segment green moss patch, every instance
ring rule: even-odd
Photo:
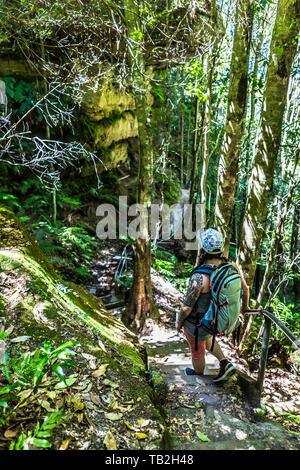
[[[108,364],[108,380],[116,383],[120,392],[120,399],[135,402],[138,407],[139,418],[145,418],[145,414],[151,418],[153,435],[151,441],[140,442],[133,432],[127,444],[120,439],[120,445],[124,448],[159,448],[163,434],[162,423],[163,419],[156,405],[157,399],[153,390],[147,382],[142,352],[143,347],[139,344],[136,336],[126,328],[124,324],[109,313],[100,300],[82,288],[72,283],[64,282],[58,273],[53,268],[30,235],[23,227],[14,214],[7,210],[0,209],[0,324],[6,329],[13,328],[13,336],[29,336],[27,343],[30,349],[41,346],[45,341],[49,341],[56,347],[67,341],[74,340],[80,342],[75,348],[78,354],[83,356],[85,364],[89,363],[89,355],[96,361],[94,366],[80,366],[80,373],[84,375],[93,385],[93,393],[85,398],[107,395],[111,389],[110,382],[105,386],[92,373],[103,364]],[[86,401],[90,407],[94,406],[96,413],[90,417],[96,427],[107,428],[111,425],[108,412],[114,412],[104,400],[103,405],[108,407],[105,412],[90,401]],[[91,439],[91,447],[105,448],[101,439]],[[126,417],[131,423],[137,417],[133,414]]]

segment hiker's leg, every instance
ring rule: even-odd
[[[192,361],[193,367],[197,375],[202,375],[204,371],[205,365],[205,357],[202,357],[198,359],[192,358]]]
[[[235,369],[234,365],[228,360],[225,357],[217,341],[215,339],[214,347],[212,353],[219,361],[220,365],[220,369],[218,375],[212,381],[216,383],[219,382],[223,380],[234,373]],[[206,349],[210,351],[212,344],[212,337],[206,341]]]
[[[198,341],[198,347],[196,351],[195,346],[195,338],[191,336],[185,328],[184,329],[184,333],[187,339],[189,345],[192,358],[192,362],[194,370],[197,375],[202,375],[204,371],[205,365],[205,348],[206,342],[204,341]]]
[[[210,352],[220,361],[224,360],[225,358],[225,357],[216,339],[215,339],[213,351]],[[210,351],[212,344],[212,337],[211,337],[207,340],[206,341],[206,348],[209,352]]]

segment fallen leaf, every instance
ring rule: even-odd
[[[64,440],[61,445],[59,449],[60,450],[67,450],[68,447],[71,440],[71,438],[67,438],[69,439]]]
[[[105,352],[107,352],[105,347],[102,341],[100,340],[98,340],[98,343],[101,349]]]
[[[78,409],[79,411],[83,410],[85,406],[84,402],[79,399],[78,399],[74,397],[74,399],[73,397],[71,401],[73,404],[74,408],[77,412]]]
[[[4,434],[4,437],[9,439],[13,438],[18,434],[14,431],[8,430],[6,430]]]
[[[128,429],[133,430],[135,430],[135,428],[131,426],[131,424],[127,421],[125,421],[125,425],[126,425]]]
[[[10,340],[10,341],[14,343],[23,342],[31,338],[30,336],[21,336],[14,338]]]
[[[111,431],[107,432],[105,437],[104,442],[105,445],[108,450],[117,450],[117,446],[116,441],[112,433],[110,432]]]
[[[24,390],[18,393],[18,398],[19,396],[21,401],[22,401],[27,398],[29,397],[33,390],[34,389],[27,389],[25,390]]]
[[[102,407],[101,406],[101,402],[99,396],[96,395],[90,392],[89,394],[92,402],[98,406]]]
[[[57,394],[55,391],[49,391],[51,392],[47,392],[47,396],[51,399],[54,400],[56,398]]]
[[[119,420],[122,418],[122,414],[120,413],[105,413],[105,417],[110,420],[114,421]]]
[[[102,364],[99,369],[95,370],[92,374],[93,377],[96,377],[105,376],[107,368],[109,364]]]
[[[49,402],[47,400],[37,399],[37,402],[47,411],[51,413],[56,411],[55,409],[51,408],[51,406]]]
[[[81,353],[82,356],[86,359],[91,360],[96,359],[96,357],[92,355],[85,353]]]
[[[66,379],[66,383],[63,381],[60,382],[56,384],[54,388],[57,389],[62,389],[72,385],[77,379],[78,378],[73,376]]]
[[[14,326],[11,326],[6,330],[5,331],[8,335],[11,334],[14,329]]]
[[[105,403],[110,404],[112,399],[112,398],[106,395],[101,395],[101,398]]]
[[[125,433],[127,431],[127,427],[125,423],[124,423],[121,428],[120,431],[120,433]]]
[[[103,383],[106,385],[107,385],[113,388],[118,388],[119,386],[120,385],[113,382],[108,379],[105,379]]]
[[[97,368],[96,361],[96,360],[92,361],[89,361],[89,367],[93,370],[95,370]]]
[[[206,442],[210,442],[210,439],[204,434],[199,431],[196,431],[197,436],[201,441]]]
[[[147,438],[147,435],[145,433],[137,432],[133,434],[135,435],[134,436],[138,437],[138,439],[143,439]]]
[[[141,428],[144,427],[148,426],[150,422],[150,420],[139,419],[138,422],[138,423]]]

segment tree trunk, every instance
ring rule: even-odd
[[[126,21],[128,42],[130,46],[128,50],[133,91],[135,97],[136,111],[138,123],[139,153],[139,166],[138,181],[137,204],[140,204],[143,209],[140,213],[140,225],[139,230],[141,235],[137,237],[134,250],[134,263],[133,286],[131,293],[130,307],[128,312],[123,316],[123,321],[135,330],[140,331],[143,327],[146,317],[152,310],[152,290],[150,273],[151,259],[150,214],[151,195],[153,175],[153,153],[151,123],[151,111],[148,98],[149,94],[149,81],[146,76],[142,41],[143,39],[139,8],[138,4],[133,0],[124,0],[124,13]]]
[[[231,221],[233,209],[235,189],[236,185],[241,141],[243,135],[244,121],[246,107],[248,76],[248,67],[250,48],[250,43],[253,19],[253,0],[238,0],[237,5],[235,23],[235,29],[231,63],[230,72],[230,79],[225,130],[221,151],[218,180],[218,190],[216,208],[216,220],[215,225],[221,232],[225,239],[225,253],[228,254],[230,241],[231,227]]]
[[[284,231],[284,225],[287,218],[289,209],[292,201],[293,193],[297,185],[293,179],[293,175],[297,167],[299,159],[299,148],[296,153],[294,164],[294,170],[292,173],[288,192],[283,212],[278,215],[278,220],[276,229],[273,231],[273,235],[271,243],[269,250],[269,254],[267,260],[266,267],[262,281],[260,285],[258,293],[257,298],[253,306],[254,309],[258,309],[262,306],[262,302],[270,275],[274,267],[275,258],[278,253],[279,244]],[[242,339],[239,346],[239,353],[242,349],[243,345],[247,340],[249,336],[250,332],[250,328],[254,318],[254,316],[250,316],[248,322],[247,327],[244,332]],[[296,264],[293,266],[297,267]]]
[[[299,0],[279,0],[276,19],[271,41],[269,65],[266,79],[261,116],[261,120],[251,174],[249,182],[248,197],[241,237],[240,247],[238,257],[238,263],[242,269],[249,287],[252,287],[260,245],[267,216],[268,204],[272,190],[274,173],[281,137],[283,117],[287,98],[288,83],[292,64],[296,53],[297,41],[300,20],[297,14],[299,7]]]
[[[200,194],[201,226],[204,227],[206,226],[206,205],[207,175],[209,162],[211,154],[210,151],[210,142],[211,120],[211,112],[212,90],[212,83],[214,68],[215,67],[216,55],[212,52],[208,55],[207,62],[207,98],[205,102],[204,115],[204,132],[203,153],[201,174],[200,181]]]
[[[291,260],[295,259],[299,251],[299,235],[300,213],[300,205],[298,201],[298,204],[296,203],[294,211],[293,221],[292,234],[291,239],[290,252]],[[293,280],[293,289],[295,296],[295,303],[300,300],[300,287],[299,268],[299,264],[294,263],[293,268],[293,273],[295,276]]]
[[[193,204],[195,200],[195,186],[197,164],[198,156],[198,148],[199,150],[198,142],[198,138],[199,130],[198,132],[199,112],[199,98],[197,95],[195,99],[194,123],[193,137],[192,158],[191,183],[189,203],[189,204]]]
[[[184,172],[184,94],[183,89],[182,87],[181,93],[181,97],[180,116],[181,127],[180,144],[180,179],[181,187],[183,187],[185,183]]]
[[[260,19],[258,40],[254,55],[254,65],[252,75],[252,84],[250,93],[250,110],[248,126],[247,130],[245,154],[246,154],[244,173],[244,185],[242,190],[241,199],[242,201],[240,213],[240,221],[241,221],[238,232],[238,238],[237,242],[239,247],[240,236],[241,238],[242,221],[243,221],[246,204],[247,194],[247,189],[250,171],[250,150],[252,146],[253,136],[253,125],[255,117],[255,109],[257,98],[257,84],[259,63],[261,55],[261,51],[263,43],[264,35],[264,30],[266,22],[267,13],[268,9],[266,7],[265,11],[264,18]]]

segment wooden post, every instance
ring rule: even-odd
[[[267,361],[268,353],[269,341],[271,329],[271,319],[265,316],[265,322],[262,340],[262,344],[261,355],[259,363],[259,369],[257,385],[258,385],[259,396],[261,396],[262,391],[265,372]]]

